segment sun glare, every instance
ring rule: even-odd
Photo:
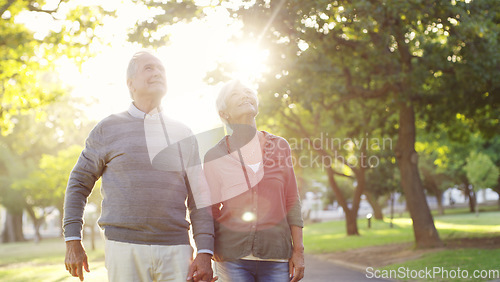
[[[246,81],[250,81],[258,77],[267,71],[266,60],[268,56],[269,52],[266,50],[261,50],[257,44],[248,43],[244,43],[228,49],[227,55],[222,60],[230,62],[233,66],[235,71],[233,75]]]
[[[241,23],[234,19],[225,7],[217,6],[203,10],[208,16],[202,20],[195,19],[190,23],[180,23],[157,32],[169,34],[169,43],[155,50],[165,65],[167,77],[168,91],[163,104],[169,115],[191,127],[195,133],[212,129],[222,125],[215,108],[215,100],[219,89],[224,81],[213,81],[211,86],[206,83],[206,74],[216,68],[219,62],[229,65],[232,72],[228,74],[231,78],[238,78],[246,81],[253,82],[268,70],[266,63],[269,52],[261,48],[256,42],[244,41],[237,43],[231,42],[230,38],[237,33],[241,39]],[[92,120],[99,120],[111,114],[126,110],[131,102],[126,84],[125,74],[128,61],[132,54],[142,49],[140,44],[127,42],[127,32],[137,21],[149,18],[152,12],[143,6],[139,6],[125,1],[113,0],[108,3],[106,10],[116,10],[116,18],[110,17],[103,19],[104,25],[95,34],[104,39],[103,43],[96,40],[89,48],[97,55],[84,62],[80,72],[68,58],[57,61],[61,82],[71,90],[71,95],[85,98],[91,105],[85,110],[88,118]],[[33,24],[38,21],[29,14],[20,18],[39,33],[40,38],[44,36],[48,29],[56,30],[51,20],[43,24],[38,23],[38,28]]]

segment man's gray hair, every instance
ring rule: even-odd
[[[138,68],[137,62],[140,57],[147,54],[154,56],[155,56],[152,51],[146,50],[142,50],[135,53],[130,60],[127,68],[126,79],[128,84],[128,80],[133,78],[137,72]],[[133,99],[133,95],[131,91],[129,90],[132,100]]]
[[[251,90],[251,91],[255,97],[258,106],[259,102],[258,97],[256,93],[253,89],[242,82],[242,81],[238,79],[234,79],[225,83],[219,92],[218,96],[216,100],[216,104],[217,112],[224,111],[227,107],[226,102],[228,98],[234,89],[235,88],[240,85],[245,87]],[[220,116],[220,117],[224,124],[228,124],[228,122],[224,117]]]

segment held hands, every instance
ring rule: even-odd
[[[84,279],[82,267],[88,272],[90,272],[86,253],[80,240],[78,240],[66,241],[66,250],[65,263],[66,269],[72,276],[80,278],[80,281],[83,281]]]
[[[206,253],[199,253],[191,264],[189,268],[188,275],[186,281],[203,282],[213,282],[219,279],[217,277],[213,277],[213,273],[211,265],[211,255]]]
[[[304,276],[305,265],[304,260],[304,252],[303,248],[299,249],[294,249],[292,255],[292,256],[289,260],[289,271],[291,282],[296,282],[301,280]]]

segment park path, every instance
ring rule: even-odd
[[[306,266],[304,279],[300,280],[303,282],[338,282],[377,281],[390,281],[392,280],[374,279],[376,278],[368,279],[362,269],[359,267],[337,264],[314,255],[306,254],[305,257],[305,262]],[[107,281],[107,273],[103,261],[101,262],[91,262],[91,273],[85,273],[85,281]],[[66,278],[59,281],[75,282],[79,280],[68,275],[64,277]]]
[[[306,267],[305,272],[305,277],[300,281],[307,282],[333,282],[337,281],[341,282],[350,281],[390,281],[388,280],[378,279],[372,278],[370,279],[366,277],[365,273],[343,266],[334,263],[321,258],[317,256],[305,254],[305,263]]]

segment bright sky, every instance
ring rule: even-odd
[[[214,128],[221,124],[215,109],[215,98],[220,85],[210,86],[204,82],[206,72],[215,68],[217,60],[221,60],[233,62],[238,70],[233,76],[244,79],[251,80],[265,72],[267,52],[258,48],[254,42],[237,46],[230,45],[227,41],[230,35],[239,31],[239,24],[232,22],[225,8],[218,7],[208,11],[210,16],[203,22],[198,21],[188,24],[180,24],[167,30],[171,35],[169,44],[156,50],[165,65],[167,74],[168,90],[163,105],[171,117],[183,122],[192,128],[195,133]],[[126,83],[126,68],[131,55],[142,47],[126,42],[127,30],[134,25],[137,19],[147,19],[150,14],[155,12],[134,5],[129,1],[113,0],[99,1],[71,1],[75,5],[83,3],[96,3],[110,10],[116,9],[117,18],[106,18],[104,28],[95,33],[111,42],[110,46],[91,45],[98,55],[84,63],[81,72],[67,60],[60,63],[60,79],[73,88],[72,95],[97,101],[86,112],[89,118],[99,120],[113,113],[125,111],[131,102]],[[50,28],[57,30],[57,27],[50,18],[34,18],[32,12],[18,17],[20,21],[24,22],[31,28],[38,31],[37,36],[43,37],[44,31]],[[49,0],[46,8],[50,8],[51,3],[56,1]]]

